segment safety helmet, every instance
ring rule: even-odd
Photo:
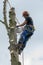
[[[29,15],[28,11],[25,11],[21,14],[24,16],[29,16]]]

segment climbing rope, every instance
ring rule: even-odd
[[[24,65],[24,52],[22,52],[22,65]]]
[[[20,22],[18,20],[16,16],[17,23],[20,24]]]
[[[7,1],[9,5],[11,9],[12,7],[9,1],[7,0]]]

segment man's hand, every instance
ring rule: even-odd
[[[20,27],[18,25],[15,27]]]

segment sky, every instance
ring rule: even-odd
[[[15,7],[16,15],[20,23],[22,23],[24,21],[24,18],[22,17],[22,13],[24,10],[27,10],[29,12],[31,17],[32,17],[34,24],[35,28],[36,29],[34,33],[30,40],[28,40],[27,44],[23,52],[24,53],[24,65],[43,65],[43,31],[42,28],[43,28],[43,0],[14,0],[12,1],[12,0],[9,0],[10,3],[11,3],[11,6]],[[9,39],[7,35],[7,32],[5,26],[2,23],[0,23],[0,65],[11,65],[11,63],[10,63],[10,53],[8,49],[9,43],[8,41],[9,41]],[[0,2],[1,4],[0,4],[0,20],[3,20],[3,0],[0,0]],[[8,15],[8,12],[10,8],[9,5],[7,4],[7,15]],[[20,56],[20,58],[22,62],[22,56]],[[8,16],[7,16],[8,17]]]

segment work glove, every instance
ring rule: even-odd
[[[15,26],[18,28],[20,26]]]

